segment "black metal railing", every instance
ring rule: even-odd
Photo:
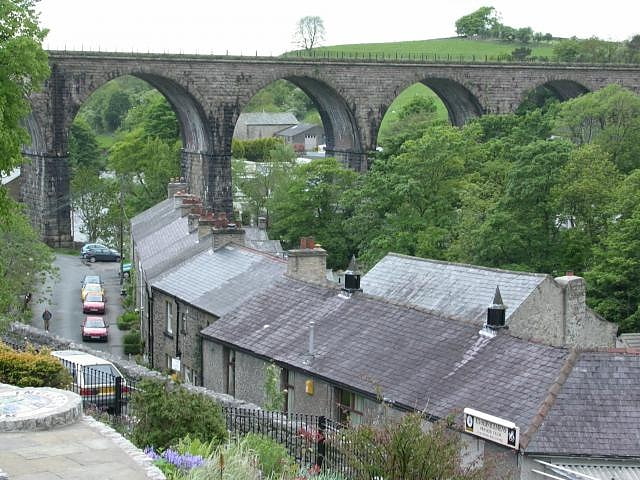
[[[340,431],[347,427],[324,416],[307,414],[278,412],[223,406],[222,411],[225,416],[227,429],[231,434],[240,436],[250,433],[261,434],[283,445],[299,466],[306,468],[316,466],[324,471],[334,472],[346,478],[352,478],[354,473],[347,461],[344,451],[348,446],[342,439]],[[113,421],[118,422],[128,417],[131,398],[138,387],[136,380],[116,375],[110,370],[110,364],[101,365],[96,367],[85,366],[63,359],[59,359],[73,379],[67,388],[81,396],[84,410],[93,413],[96,409],[110,414]],[[15,350],[23,351],[30,347],[37,351],[38,347],[4,337],[1,341]]]
[[[110,364],[91,366],[83,366],[64,359],[59,359],[73,379],[68,389],[78,394],[83,399],[83,407],[92,409],[96,408],[117,416],[128,413],[128,406],[135,388],[135,382],[113,372],[113,368]]]
[[[324,416],[295,413],[287,413],[223,406],[223,412],[226,418],[228,430],[232,433],[241,436],[251,432],[263,435],[276,441],[284,446],[299,465],[303,467],[310,467],[314,466],[351,478],[353,472],[342,452],[346,446],[341,440],[340,430],[346,427]]]

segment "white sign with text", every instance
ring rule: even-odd
[[[519,447],[519,428],[512,422],[469,408],[464,408],[464,424],[465,432],[472,434],[505,446],[516,449]]]

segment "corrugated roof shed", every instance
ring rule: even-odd
[[[345,298],[334,290],[283,278],[202,331],[205,335],[310,372],[373,395],[379,391],[399,404],[411,408],[424,409],[435,416],[445,416],[464,407],[470,407],[514,421],[524,429],[535,415],[549,388],[568,355],[568,350],[529,343],[507,335],[500,335],[491,339],[479,335],[477,327],[433,315],[415,308],[409,308],[362,295]],[[310,367],[304,364],[308,340],[308,324],[312,319],[315,323],[316,355]]]
[[[492,301],[496,287],[499,286],[506,308],[507,320],[535,289],[544,281],[551,277],[547,275],[508,271],[432,260],[390,253],[362,277],[361,286],[366,294],[413,305],[454,318],[472,322],[483,325],[486,315],[486,308]]]
[[[151,283],[152,287],[175,296],[192,305],[217,316],[223,315],[254,294],[267,288],[286,272],[286,262],[276,257],[234,244],[229,244],[214,251],[211,247],[163,273]]]

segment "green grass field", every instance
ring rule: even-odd
[[[522,46],[531,48],[533,57],[553,58],[553,42],[523,44],[516,42],[507,43],[495,40],[479,40],[455,37],[451,38],[401,42],[362,44],[338,45],[315,48],[312,52],[311,56],[334,58],[352,58],[402,60],[421,60],[476,61],[493,61],[504,60],[515,49]],[[284,56],[293,56],[301,54],[299,50],[295,52],[289,52]]]

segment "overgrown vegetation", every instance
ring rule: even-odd
[[[338,448],[341,448],[356,472],[354,479],[368,480],[374,478],[382,478],[390,480],[421,480],[444,479],[470,480],[512,478],[508,473],[499,471],[492,461],[485,461],[483,465],[472,464],[466,467],[462,466],[461,456],[463,448],[462,438],[458,432],[450,428],[453,425],[444,420],[431,425],[426,429],[423,424],[424,419],[420,413],[406,414],[400,420],[387,419],[380,425],[363,425],[342,431]]]
[[[21,387],[41,387],[66,388],[72,380],[70,375],[57,358],[50,355],[49,351],[45,349],[38,351],[34,349],[28,349],[23,352],[17,351],[0,342],[0,382]]]
[[[134,393],[132,400],[133,415],[137,418],[131,436],[132,442],[141,448],[151,446],[162,451],[174,445],[181,439],[187,435],[192,439],[197,439],[203,442],[215,441],[219,443],[225,440],[227,435],[225,421],[220,406],[213,400],[205,395],[192,393],[178,385],[155,380],[145,379],[138,384],[138,388]]]

